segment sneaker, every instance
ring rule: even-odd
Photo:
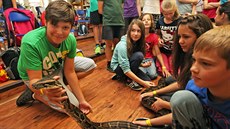
[[[136,91],[138,91],[142,90],[142,88],[139,84],[134,81],[129,81],[131,82],[127,81],[126,84],[128,86],[132,89]]]
[[[115,74],[112,78],[112,80],[118,80],[119,78],[117,74]]]
[[[16,105],[18,106],[22,106],[29,102],[30,101],[34,101],[33,96],[32,98],[33,92],[27,87],[25,91],[20,95],[16,101]]]
[[[109,66],[111,65],[107,65],[107,70],[110,72],[114,73],[113,69]]]
[[[101,54],[101,50],[100,45],[96,45],[95,50],[95,54],[97,55]]]
[[[105,43],[101,43],[101,49],[105,49],[106,47]]]

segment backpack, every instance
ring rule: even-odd
[[[20,79],[20,78],[17,68],[19,56],[20,51],[19,48],[9,48],[8,50],[4,51],[1,55],[2,60],[6,67],[6,69],[5,70],[10,78],[11,79],[15,80]]]
[[[77,31],[78,29],[78,35],[80,35],[80,36],[88,34],[88,30],[87,26],[83,24],[79,24]]]

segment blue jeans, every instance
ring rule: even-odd
[[[151,66],[144,68],[145,67],[140,67],[141,70],[151,78],[149,79],[153,79],[152,80],[156,78],[157,78],[158,75],[156,69],[155,62],[153,58],[146,58],[148,59],[144,59],[143,62],[151,61],[152,65],[151,63]]]
[[[142,52],[136,52],[132,54],[129,61],[130,65],[130,68],[133,73],[137,76],[143,80],[147,81],[151,81],[151,80],[144,72],[139,69],[140,64],[141,64],[144,58],[144,56]],[[126,81],[128,78],[124,73],[120,66],[118,65],[116,69],[115,68],[115,72],[122,80]]]

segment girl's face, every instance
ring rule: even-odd
[[[130,36],[131,38],[134,42],[138,41],[141,37],[141,31],[140,27],[136,24],[133,24],[130,32]]]
[[[47,22],[46,26],[47,28],[46,32],[47,38],[50,43],[56,47],[60,45],[68,36],[70,32],[72,26],[71,25],[69,22],[60,22],[62,21],[58,22],[56,25],[52,25],[51,22]]]
[[[193,56],[194,61],[192,67],[190,68],[191,74],[192,72],[192,77],[194,80],[196,85],[200,87],[214,88],[214,89],[219,87],[223,89],[222,85],[227,84],[228,84],[227,80],[229,80],[230,76],[230,69],[227,69],[227,62],[217,54],[217,51],[213,49],[213,50],[194,51]]]
[[[189,51],[191,47],[195,42],[197,38],[196,34],[186,25],[179,25],[178,29],[179,43],[183,51],[184,53],[185,51],[185,53]]]
[[[145,29],[146,29],[150,28],[152,23],[150,15],[145,15],[144,17],[143,15],[142,22],[144,23]]]
[[[173,15],[174,17],[175,10],[174,10],[168,9],[170,10],[162,10],[162,13],[165,19],[169,20],[173,20]]]

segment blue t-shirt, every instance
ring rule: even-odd
[[[210,93],[207,88],[201,88],[195,85],[194,80],[190,80],[187,85],[186,88],[186,90],[188,90],[192,92],[196,95],[203,105],[204,109],[207,111],[209,118],[210,116],[212,127],[214,129],[230,129],[230,100],[222,102],[217,102],[210,100],[209,95],[210,97]],[[228,92],[227,90],[226,92]]]

